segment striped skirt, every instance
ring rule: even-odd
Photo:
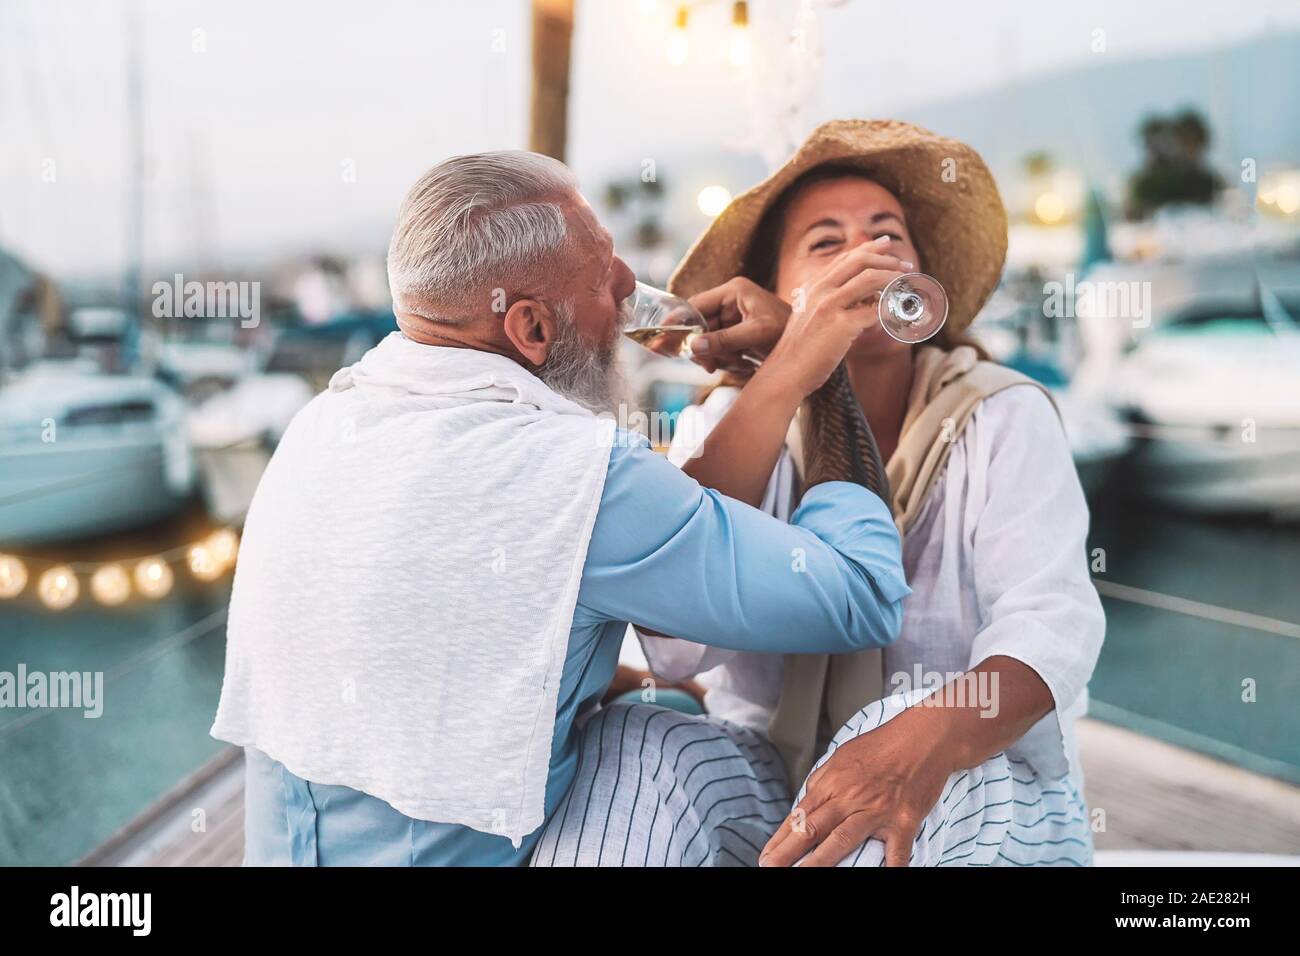
[[[619,702],[595,714],[584,726],[578,769],[570,791],[547,825],[530,861],[532,866],[750,866],[793,806],[779,756],[762,735],[709,715],[691,716],[653,704]],[[913,845],[911,865],[1009,866],[1014,865],[1090,865],[1093,844],[1084,800],[1068,778],[1044,780],[1026,763],[1001,753],[977,767],[950,776],[940,800],[926,817]],[[839,730],[818,767],[844,742],[876,728],[906,708],[920,692],[870,703]],[[883,866],[883,843],[870,838],[841,862],[841,866]]]

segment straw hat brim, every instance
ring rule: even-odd
[[[689,250],[669,280],[670,292],[686,297],[721,284],[742,273],[744,261],[764,214],[790,185],[806,172],[826,164],[856,167],[893,194],[903,207],[910,234],[921,258],[920,269],[938,279],[949,297],[949,317],[938,343],[953,339],[969,326],[999,281],[1007,250],[1007,216],[994,179],[979,154],[969,146],[905,122],[889,120],[839,120],[818,126],[787,163],[759,184],[734,199]]]

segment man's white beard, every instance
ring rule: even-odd
[[[556,309],[560,320],[558,335],[547,360],[537,373],[538,377],[553,390],[596,414],[604,412],[617,413],[618,404],[626,400],[626,383],[618,350],[618,338],[605,346],[592,346],[583,340],[578,330],[572,308],[566,303]],[[630,298],[620,306],[620,316],[631,307]]]

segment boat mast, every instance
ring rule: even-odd
[[[134,366],[140,358],[140,342],[144,303],[142,295],[143,262],[144,196],[143,87],[138,0],[128,0],[125,6],[126,134],[126,160],[125,235],[126,265],[122,295],[127,324],[123,342],[123,362],[129,368]]]

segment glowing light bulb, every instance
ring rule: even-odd
[[[1278,209],[1288,216],[1300,209],[1300,188],[1290,182],[1286,182],[1277,187],[1276,194],[1276,204]]]
[[[28,578],[26,567],[20,559],[15,556],[0,554],[0,599],[10,599],[19,595],[26,585]]]
[[[728,50],[728,59],[732,66],[742,68],[748,65],[751,59],[751,47],[749,37],[743,33],[736,33],[731,38]]]
[[[76,576],[71,567],[62,565],[46,570],[37,581],[37,593],[44,604],[52,610],[62,610],[74,603],[79,593],[79,587]]]
[[[196,578],[202,581],[212,581],[221,575],[224,570],[224,565],[218,561],[212,551],[205,542],[190,547],[187,554],[188,565],[191,572]]]
[[[686,30],[688,21],[688,9],[680,6],[677,10],[674,28],[668,42],[667,51],[667,58],[670,64],[677,66],[685,64],[689,55],[689,42]]]
[[[159,599],[169,592],[174,582],[174,575],[170,567],[158,557],[143,559],[135,568],[134,578],[137,589],[143,596],[152,599]]]
[[[232,565],[237,557],[239,541],[235,532],[228,528],[224,528],[211,533],[206,542],[207,546],[212,553],[215,560],[225,567]]]
[[[747,3],[742,0],[738,0],[733,4],[731,33],[728,51],[728,58],[732,65],[739,68],[747,66],[751,58],[751,44],[748,28],[748,14]]]
[[[1066,210],[1065,203],[1060,195],[1049,190],[1040,195],[1035,203],[1035,214],[1040,221],[1047,224],[1054,224],[1062,220]]]
[[[732,197],[728,189],[720,185],[710,185],[701,190],[697,198],[697,205],[701,212],[710,217],[715,217],[725,210],[731,201]]]
[[[125,569],[119,564],[109,564],[99,567],[92,575],[90,584],[92,594],[98,602],[106,606],[116,606],[122,604],[130,595],[130,578]]]

